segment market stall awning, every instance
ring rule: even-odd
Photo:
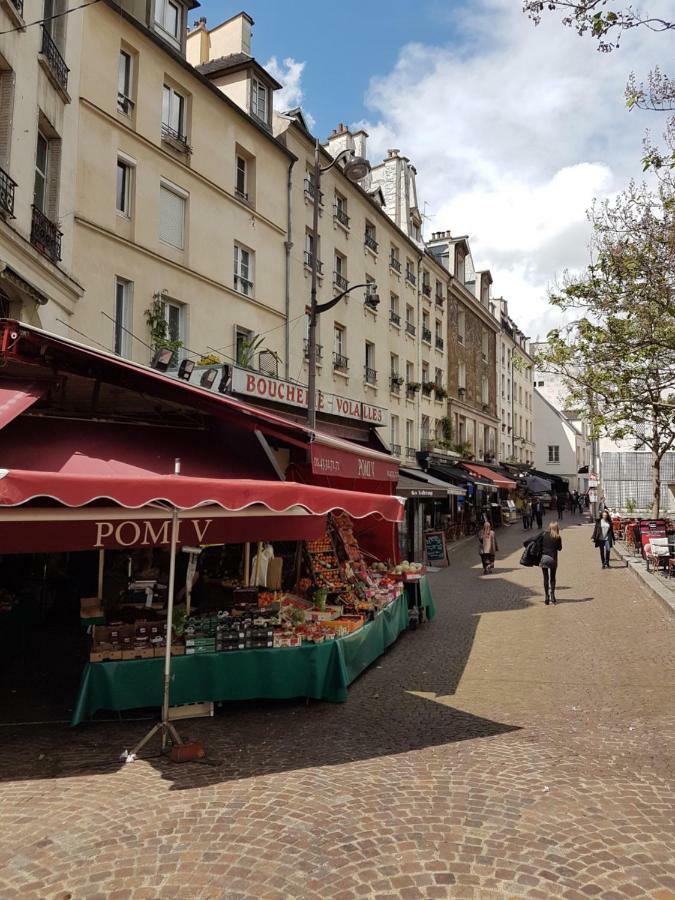
[[[430,467],[430,471],[433,476],[450,484],[455,482],[494,489],[495,485],[490,481],[481,480],[471,474],[465,470],[454,466],[446,466],[437,464]],[[464,495],[464,490],[461,495]]]
[[[491,482],[500,489],[513,490],[517,488],[517,483],[513,480],[488,468],[466,462],[462,464],[469,472]]]
[[[435,477],[427,472],[416,470],[401,469],[398,482],[397,493],[403,496],[429,496],[433,494],[406,493],[405,490],[421,490],[434,492],[433,497],[438,490],[438,496],[444,498],[450,495],[465,496],[466,491],[453,484]]]
[[[448,492],[446,488],[430,484],[429,482],[408,476],[400,471],[398,483],[396,489],[398,495],[407,498],[430,499],[442,500],[448,496]]]
[[[36,384],[3,379],[0,383],[0,429],[6,425],[30,407],[42,397],[44,392],[44,387]]]
[[[550,480],[541,478],[541,477],[533,475],[529,475],[525,477],[525,483],[528,489],[533,493],[549,492],[552,488],[552,484]]]

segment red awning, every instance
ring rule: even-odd
[[[45,389],[38,385],[29,383],[3,379],[0,383],[0,428],[2,428],[31,406],[42,397]]]
[[[515,490],[517,486],[516,482],[488,468],[473,464],[463,462],[462,465],[472,474],[488,480],[494,483],[496,487],[507,490]]]

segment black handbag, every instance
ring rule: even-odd
[[[538,566],[541,559],[541,542],[539,538],[535,538],[527,543],[520,559],[520,564],[526,567],[531,567]]]

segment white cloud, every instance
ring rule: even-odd
[[[282,89],[275,92],[274,103],[275,109],[279,112],[284,112],[290,109],[302,106],[304,94],[302,87],[302,77],[306,63],[299,62],[291,57],[287,57],[280,63],[276,56],[272,56],[264,67],[278,82],[282,84]],[[304,115],[310,129],[314,126],[315,119],[310,114],[303,110]]]
[[[492,269],[495,296],[504,295],[517,322],[535,336],[555,324],[555,312],[546,305],[547,286],[566,268],[580,269],[586,264],[590,232],[585,213],[595,196],[606,196],[622,188],[631,175],[639,175],[643,130],[659,124],[643,113],[626,110],[623,93],[629,71],[643,73],[667,51],[663,37],[638,30],[624,36],[621,49],[609,55],[596,52],[593,41],[582,39],[552,16],[536,29],[521,12],[518,0],[472,0],[452,23],[458,41],[449,46],[408,45],[402,48],[396,65],[390,73],[372,80],[365,98],[371,120],[359,123],[370,133],[370,159],[382,158],[389,147],[397,147],[417,166],[419,204],[427,203],[426,233],[447,228],[456,234],[469,234],[476,267]]]

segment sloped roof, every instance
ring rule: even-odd
[[[231,54],[214,59],[195,67],[199,73],[208,77],[212,77],[225,72],[238,70],[249,67],[255,68],[258,72],[263,74],[266,79],[272,84],[275,89],[281,89],[282,85],[275,79],[252,57],[244,53],[240,52]]]

